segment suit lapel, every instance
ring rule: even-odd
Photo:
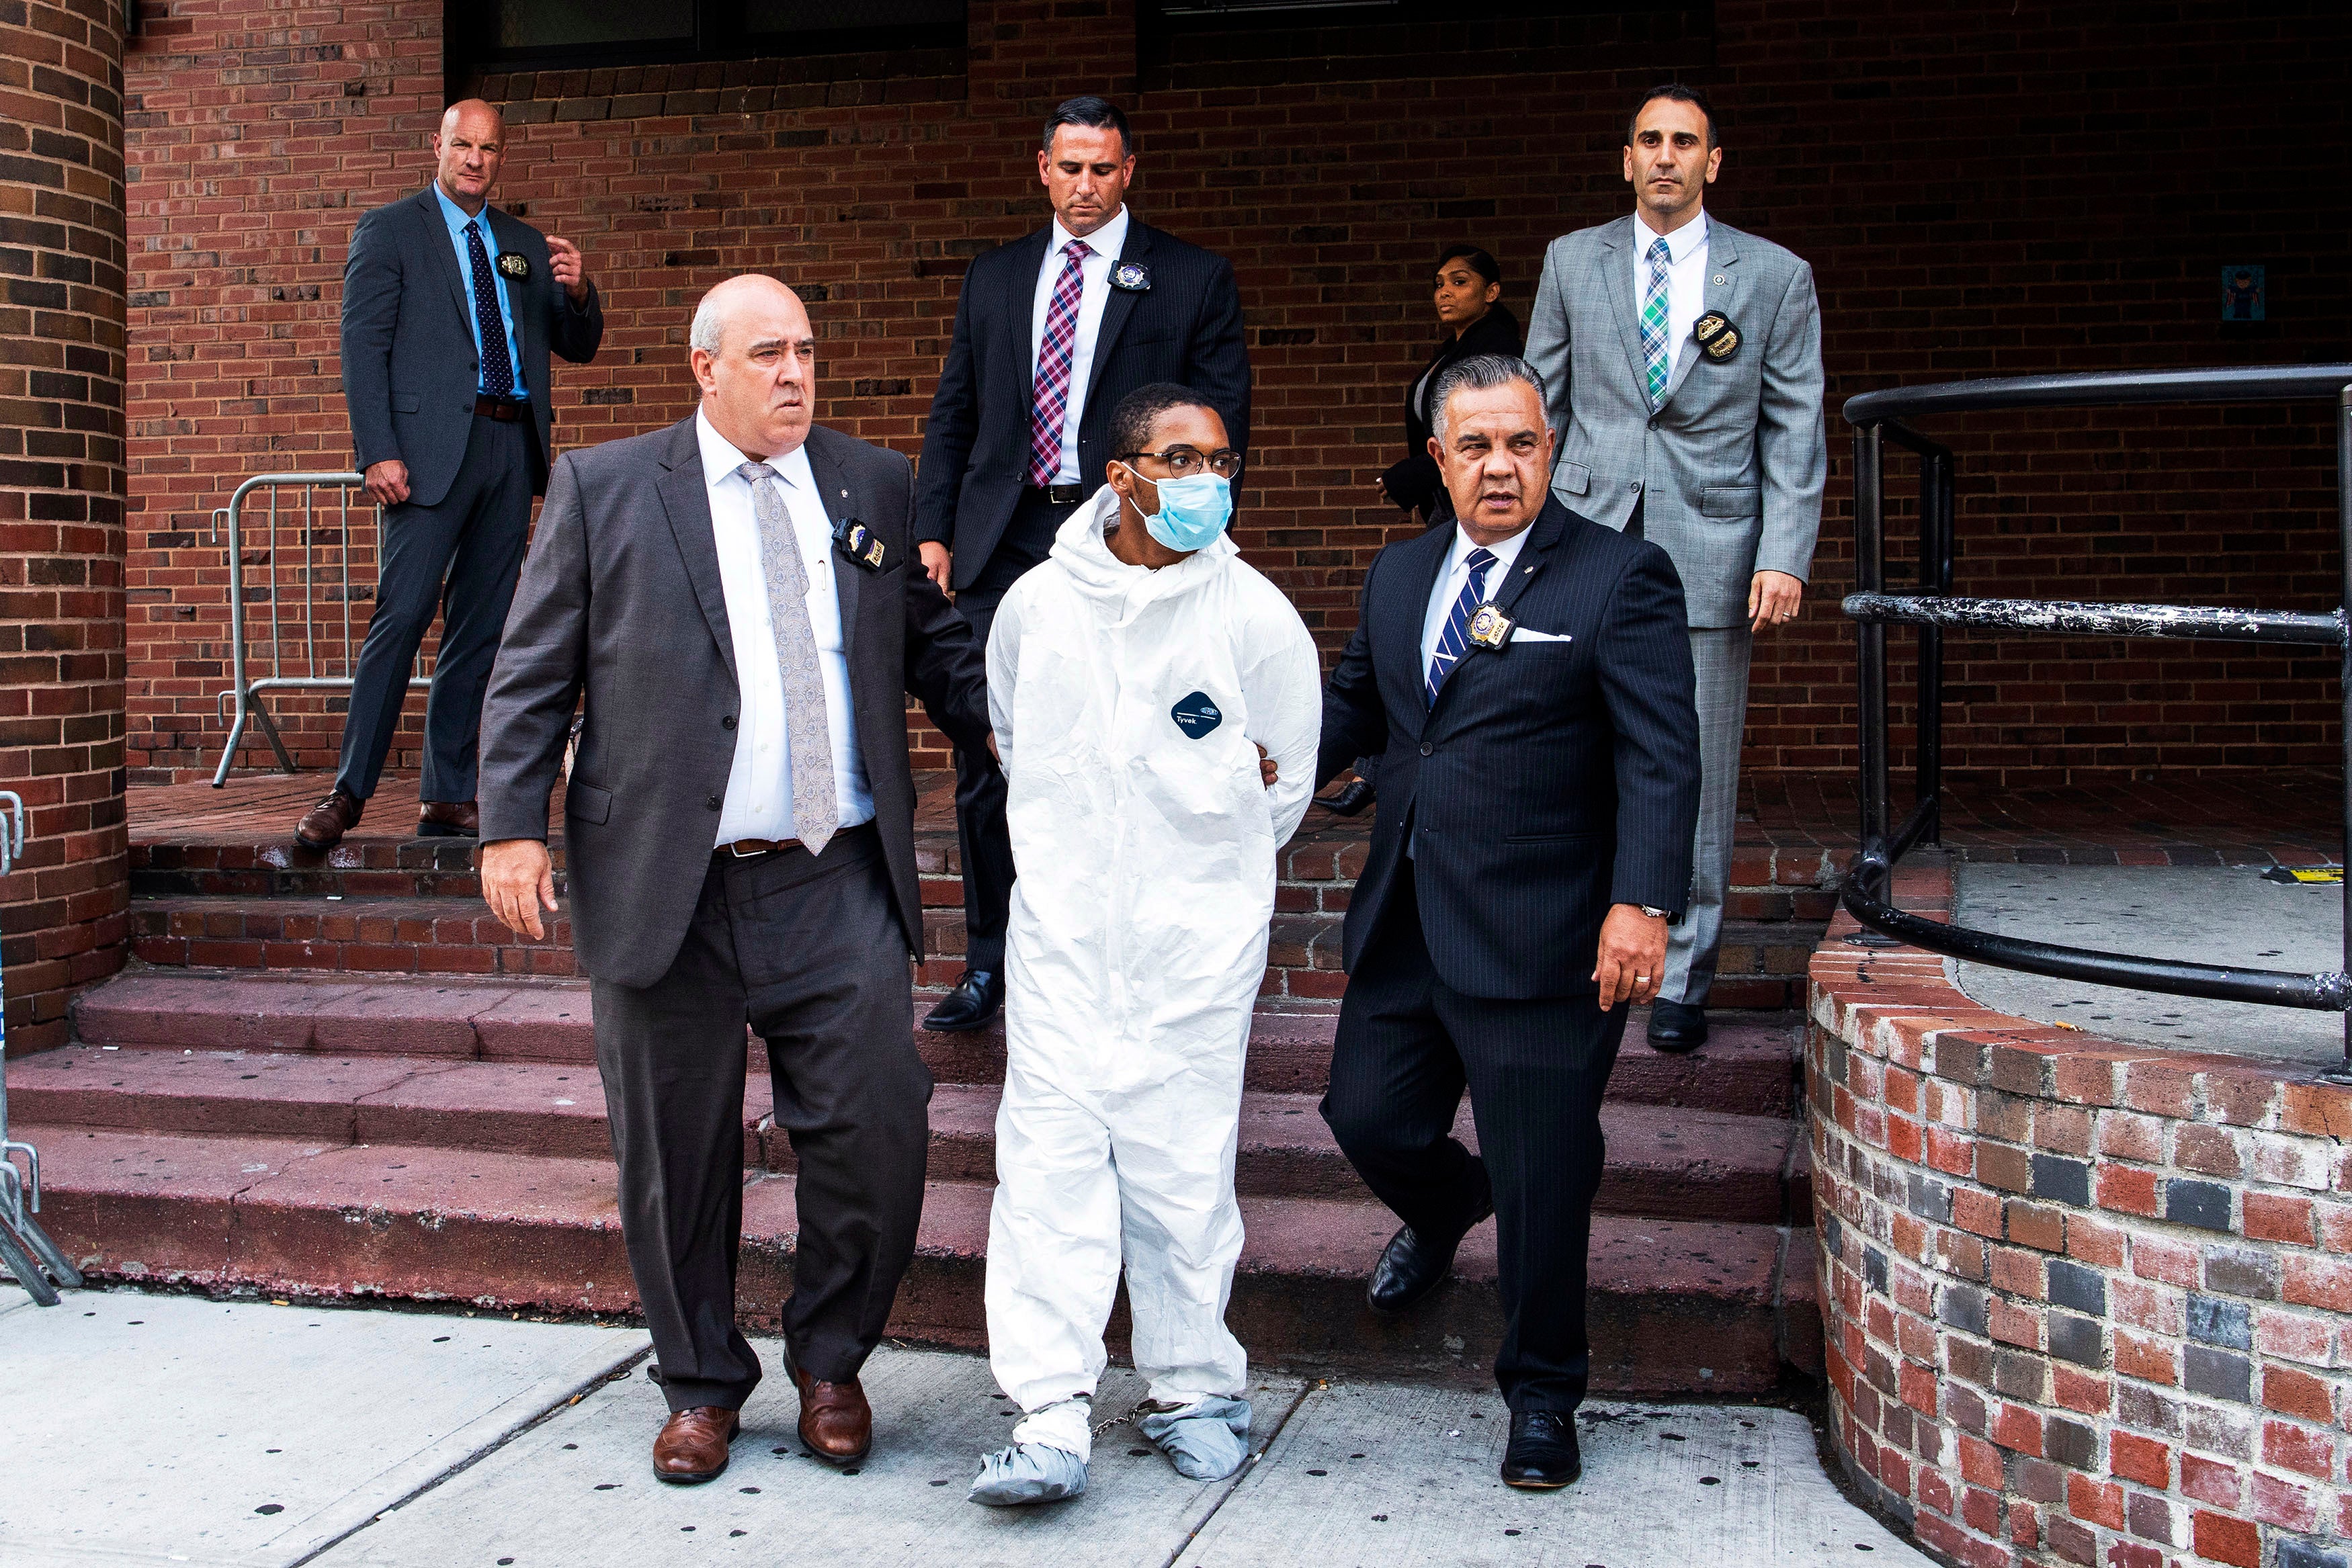
[[[1086,407],[1093,406],[1094,395],[1118,340],[1143,293],[1112,287],[1109,291],[1096,339],[1086,394]],[[1153,231],[1131,216],[1120,256],[1114,262],[1114,270],[1121,263],[1140,260],[1151,250]]]
[[[1458,533],[1458,525],[1431,529],[1399,550],[1402,582],[1381,605],[1374,607],[1381,621],[1372,628],[1376,664],[1385,664],[1389,679],[1409,695],[1406,712],[1413,717],[1412,733],[1420,733],[1430,711],[1424,698],[1426,681],[1421,660],[1421,645],[1429,603]]]
[[[675,426],[661,462],[666,471],[656,487],[686,569],[711,633],[740,691],[740,678],[736,663],[695,420],[691,415]]]
[[[1013,263],[1007,268],[1002,308],[1011,330],[1012,355],[1017,383],[1016,408],[1025,410],[1034,405],[1034,355],[1030,342],[1039,277],[1053,230],[1050,226],[1030,236],[1017,247]]]
[[[832,432],[814,426],[806,445],[812,470],[827,518],[836,528],[845,519],[857,516],[857,499],[832,446]],[[857,612],[865,570],[834,549],[829,554],[843,634],[844,655],[854,680],[856,668],[856,640],[858,624]]]
[[[1634,384],[1646,402],[1646,359],[1641,349],[1637,307],[1632,287],[1633,246],[1636,221],[1629,215],[1606,226],[1601,239],[1600,256],[1604,291],[1623,347]]]
[[[1741,276],[1737,267],[1740,258],[1734,230],[1708,217],[1706,274],[1702,295],[1702,312],[1717,311],[1735,323],[1738,320],[1733,308],[1738,298]],[[1704,357],[1694,340],[1685,346],[1660,406],[1671,403],[1697,361]]]
[[[522,282],[507,281],[509,301],[513,317],[518,350],[527,359],[530,357],[530,341],[535,329],[544,331],[544,310],[535,307],[542,290],[551,281],[541,268],[534,268],[530,277]],[[486,205],[485,213],[493,244],[491,257],[494,265],[497,254],[524,251],[517,221]]]
[[[419,220],[425,227],[428,248],[446,285],[460,324],[471,338],[473,319],[468,285],[457,266],[453,244],[437,195],[430,186],[417,197]]]
[[[1548,497],[1545,507],[1530,528],[1529,535],[1515,561],[1507,580],[1489,596],[1507,614],[1532,580],[1540,573],[1565,530],[1568,514],[1557,498]]]

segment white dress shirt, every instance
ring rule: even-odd
[[[1427,674],[1452,609],[1469,577],[1467,557],[1476,546],[1456,521],[1453,544],[1444,570],[1440,573],[1425,615],[1419,666],[1425,690]],[[1501,591],[1533,527],[1532,519],[1528,527],[1498,543],[1486,547],[1498,559],[1486,571],[1483,600],[1494,600]],[[1464,658],[1475,656],[1465,648]]]
[[[1083,240],[1093,251],[1082,262],[1082,292],[1075,336],[1055,484],[1085,483],[1079,469],[1078,434],[1098,332],[1110,292],[1109,277],[1127,236],[1130,214],[1123,204],[1105,225]],[[1075,238],[1056,218],[1051,223],[1051,236],[1034,296],[1031,342],[1034,388],[1054,291],[1066,266],[1065,247]]]
[[[741,698],[732,764],[715,838],[718,846],[747,839],[779,841],[796,838],[788,727],[751,483],[735,472],[748,457],[724,440],[698,409],[696,426]],[[872,798],[856,736],[829,522],[806,452],[802,447],[767,461],[778,476],[808,581],[807,605],[822,674],[841,829],[874,820]]]
[[[1658,236],[1637,209],[1634,215],[1633,297],[1637,320],[1648,290],[1649,267],[1646,252],[1658,238],[1664,237],[1669,248],[1667,340],[1674,356],[1667,368],[1670,380],[1697,318],[1703,313],[1707,261],[1708,221],[1702,207],[1698,215],[1666,236]]]

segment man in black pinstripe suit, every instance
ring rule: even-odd
[[[1571,514],[1548,493],[1552,447],[1540,378],[1520,359],[1478,355],[1448,369],[1437,388],[1432,454],[1444,470],[1458,521],[1382,550],[1367,573],[1360,623],[1327,687],[1318,787],[1364,754],[1382,758],[1373,844],[1348,912],[1343,955],[1349,977],[1323,1114],[1369,1186],[1405,1222],[1376,1266],[1368,1291],[1375,1310],[1402,1312],[1444,1282],[1463,1234],[1490,1213],[1497,1216],[1498,1280],[1507,1322],[1495,1369],[1513,1420],[1502,1479],[1525,1489],[1566,1486],[1580,1472],[1572,1416],[1587,1387],[1586,1255],[1604,1155],[1599,1110],[1632,1002],[1656,996],[1670,923],[1686,899],[1700,784],[1698,728],[1682,585],[1663,549]],[[1466,1085],[1482,1153],[1473,1156],[1450,1134]]]

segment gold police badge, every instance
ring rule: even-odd
[[[1741,342],[1739,331],[1727,317],[1718,311],[1708,311],[1696,320],[1692,328],[1694,340],[1710,360],[1718,362],[1726,361],[1735,354]]]
[[[887,555],[886,542],[867,526],[853,517],[837,526],[835,534],[836,545],[853,562],[867,571],[878,571],[884,569]]]
[[[1516,624],[1495,601],[1488,601],[1475,608],[1469,618],[1466,633],[1468,643],[1474,646],[1498,653],[1508,643]]]
[[[531,269],[529,258],[520,252],[507,250],[497,256],[494,265],[498,273],[509,279],[519,282],[529,278]]]

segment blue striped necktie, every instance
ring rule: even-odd
[[[1476,547],[1467,555],[1468,576],[1463,590],[1454,601],[1430,663],[1425,683],[1427,701],[1433,707],[1439,692],[1465,648],[1468,619],[1485,598],[1484,582],[1486,571],[1498,559],[1485,547]]]

